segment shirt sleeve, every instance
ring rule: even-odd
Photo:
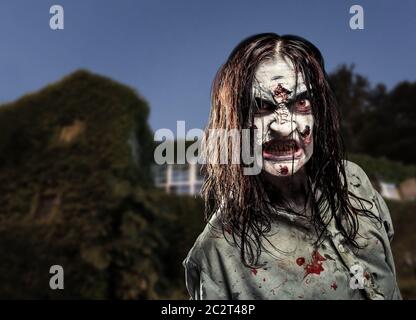
[[[392,221],[389,210],[384,200],[374,187],[366,174],[363,169],[353,162],[347,161],[346,167],[348,172],[349,178],[349,184],[353,187],[352,192],[355,193],[356,189],[361,197],[369,200],[371,199],[376,207],[379,217],[380,218],[389,240],[391,242],[394,236],[394,231]]]
[[[391,242],[394,236],[394,230],[390,212],[387,206],[385,201],[379,193],[374,188],[374,201],[378,211],[389,240]],[[386,260],[393,272],[396,278],[397,277],[395,267],[394,258],[390,249],[386,251]],[[396,300],[401,300],[402,297],[396,281],[396,285],[393,293],[391,299]]]
[[[186,259],[183,263],[183,265],[185,269],[185,284],[191,300],[200,300],[200,285],[199,287],[200,279],[200,274],[199,267],[194,263],[188,259]]]
[[[394,234],[394,230],[390,212],[386,204],[386,203],[380,194],[374,188],[374,200],[381,218],[390,242],[393,240]]]
[[[187,290],[190,296],[190,300],[221,300],[228,299],[225,295],[223,288],[217,284],[214,278],[200,267],[197,263],[188,258],[183,262],[185,270],[185,281]]]
[[[385,260],[395,278],[397,278],[394,260],[390,244],[394,236],[394,229],[389,209],[387,206],[385,201],[373,186],[364,171],[357,165],[351,162],[347,162],[352,186],[356,185],[360,190],[360,197],[371,200],[375,206],[377,214],[381,221],[382,225],[379,231],[382,235],[385,256]],[[396,280],[394,286],[391,290],[391,295],[387,298],[392,299],[401,299],[400,291]]]

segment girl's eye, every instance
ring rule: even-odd
[[[257,106],[258,104],[258,108],[256,113],[259,115],[265,115],[271,113],[275,111],[276,107],[275,105],[269,102],[264,100],[259,100]]]
[[[301,113],[305,113],[307,114],[311,112],[311,104],[309,100],[307,99],[300,99],[295,102],[295,112]]]

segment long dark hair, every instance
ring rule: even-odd
[[[253,127],[253,117],[256,107],[252,92],[252,86],[256,69],[259,64],[275,55],[277,46],[281,55],[294,63],[296,74],[300,72],[304,77],[313,109],[314,125],[313,138],[315,142],[313,155],[306,165],[306,171],[308,190],[307,198],[311,205],[311,224],[317,232],[317,241],[321,239],[328,224],[334,219],[337,227],[349,243],[359,249],[356,239],[359,228],[358,215],[372,215],[371,211],[367,210],[361,202],[366,200],[352,194],[348,189],[344,164],[345,154],[344,146],[340,133],[338,108],[325,71],[323,58],[319,50],[310,42],[300,37],[291,35],[280,36],[273,33],[266,33],[252,36],[244,40],[234,49],[225,63],[219,70],[213,83],[211,112],[204,138],[208,138],[210,129],[241,129]],[[202,192],[205,203],[205,216],[208,221],[216,212],[221,220],[222,230],[232,234],[235,243],[239,248],[242,262],[247,266],[256,266],[263,248],[262,241],[264,234],[271,230],[272,214],[262,175],[244,175],[243,165],[229,164],[216,164],[208,162],[204,167],[205,181]],[[212,147],[203,149],[205,158],[209,158],[208,150],[213,151]],[[359,204],[358,208],[352,205],[350,197],[354,197]],[[219,144],[213,148],[223,149],[224,145]],[[226,144],[226,148],[231,148],[231,144]]]

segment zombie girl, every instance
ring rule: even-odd
[[[394,233],[388,208],[361,168],[355,164],[345,160],[339,125],[337,106],[324,69],[324,61],[318,49],[305,39],[291,35],[281,36],[269,33],[252,36],[238,45],[218,72],[213,85],[211,112],[207,129],[207,136],[210,129],[249,129],[251,133],[251,152],[254,146],[261,146],[262,169],[259,175],[244,175],[244,164],[220,164],[209,162],[205,165],[206,181],[202,192],[206,203],[206,216],[208,223],[184,261],[187,288],[192,299],[400,299],[390,242]],[[228,143],[215,146],[221,152],[230,147]],[[205,159],[211,158],[209,152],[205,151]]]

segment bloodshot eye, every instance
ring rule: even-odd
[[[307,99],[300,99],[295,102],[295,112],[300,113],[305,113],[307,114],[311,112],[311,104],[309,100]]]

